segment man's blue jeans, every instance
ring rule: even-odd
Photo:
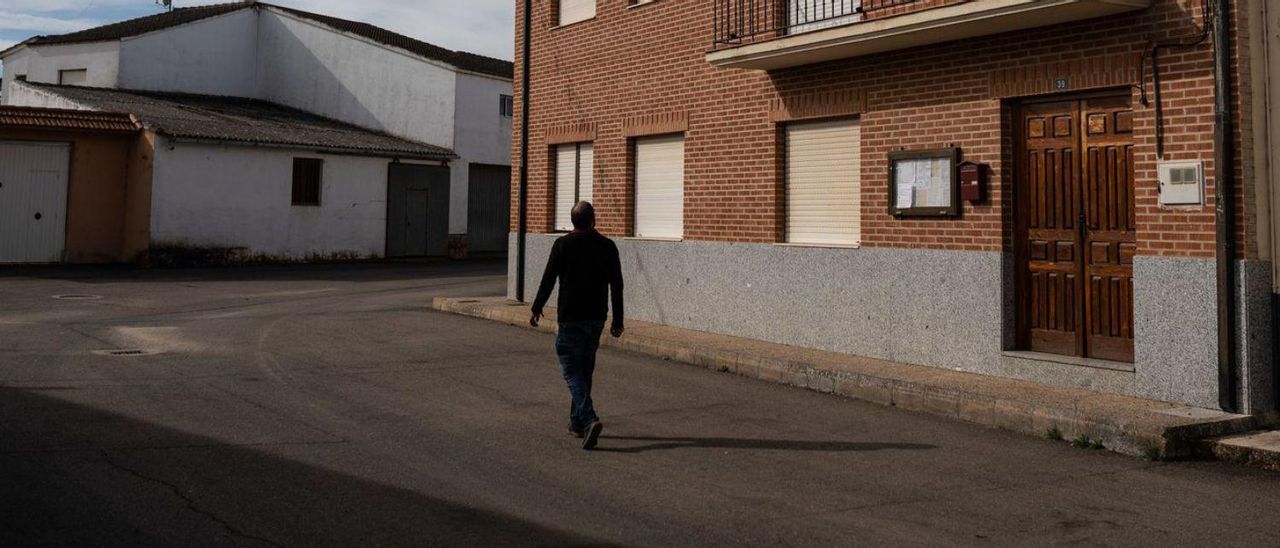
[[[570,429],[576,432],[582,432],[593,422],[598,420],[591,397],[592,381],[596,358],[604,325],[603,321],[595,322],[560,322],[555,346],[562,368],[563,376],[571,396],[570,421]]]

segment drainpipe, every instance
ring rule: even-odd
[[[527,222],[528,160],[530,121],[529,113],[530,93],[531,20],[532,0],[524,0],[523,5],[522,73],[520,162],[518,190],[518,221],[516,283],[516,299],[522,303],[525,299],[526,244]]]
[[[1217,277],[1219,394],[1221,408],[1228,412],[1239,412],[1239,369],[1234,350],[1236,310],[1234,201],[1232,192],[1234,181],[1234,132],[1231,99],[1231,55],[1229,27],[1230,8],[1229,0],[1214,0],[1214,14],[1212,31],[1214,47],[1215,104],[1214,143]]]

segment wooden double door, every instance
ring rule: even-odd
[[[1034,351],[1128,362],[1133,361],[1133,260],[1136,249],[1134,213],[1133,111],[1127,94],[1025,103],[1017,111],[1016,213],[1015,252],[1017,267],[1017,324],[1021,347]]]

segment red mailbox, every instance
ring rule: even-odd
[[[966,161],[960,163],[957,167],[959,174],[961,200],[971,202],[979,202],[984,199],[988,168],[988,165]]]

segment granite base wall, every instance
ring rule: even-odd
[[[627,315],[632,319],[828,351],[1121,394],[1211,408],[1218,404],[1214,262],[1205,260],[1142,258],[1135,260],[1135,362],[1130,370],[1089,367],[1010,355],[1015,346],[1013,257],[1003,253],[881,248],[844,249],[716,242],[675,242],[617,239],[626,282]],[[1271,346],[1270,264],[1246,261],[1240,265],[1242,364],[1246,381],[1243,389],[1251,411],[1275,408]],[[529,234],[525,301],[533,300],[555,235]],[[508,295],[515,298],[516,234],[511,235]]]

